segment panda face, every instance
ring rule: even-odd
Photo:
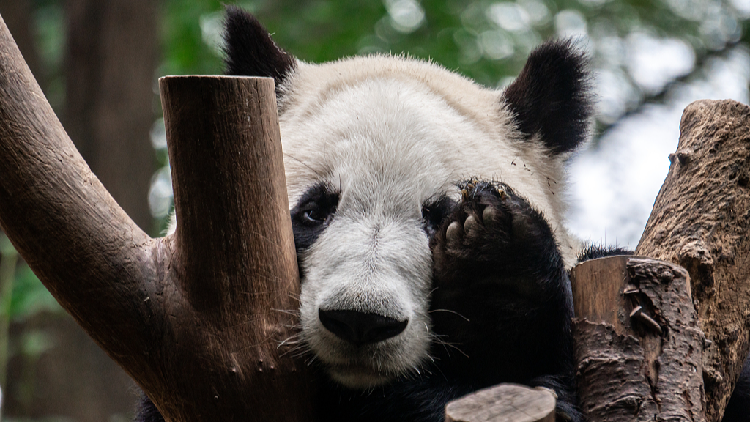
[[[357,57],[320,65],[302,63],[277,47],[256,19],[236,8],[228,7],[225,43],[228,74],[269,76],[275,79],[287,188],[302,280],[300,300],[301,338],[335,381],[352,388],[368,388],[420,372],[428,361],[433,339],[429,309],[434,277],[430,238],[461,196],[455,183],[470,178],[501,181],[521,193],[533,208],[541,213],[554,234],[554,241],[569,267],[575,260],[575,249],[561,222],[564,209],[562,164],[566,154],[584,140],[591,107],[585,91],[585,58],[567,42],[549,42],[533,52],[519,78],[504,91],[486,89],[435,64],[394,56]]]
[[[299,64],[287,86],[294,87],[283,99],[280,123],[289,194],[302,277],[300,302],[301,338],[335,381],[352,388],[367,388],[422,371],[422,366],[430,361],[429,351],[432,341],[429,302],[432,287],[432,256],[428,241],[446,213],[430,212],[441,199],[457,202],[460,195],[455,183],[468,177],[501,180],[523,192],[539,207],[555,215],[555,204],[544,190],[549,187],[537,177],[545,172],[555,173],[558,163],[539,148],[522,144],[508,112],[497,106],[500,95],[460,80],[481,99],[491,94],[493,102],[486,103],[491,119],[463,110],[451,93],[441,93],[407,73],[374,75],[347,83],[335,79],[323,85],[324,75],[346,74],[348,67],[337,71],[336,66],[357,64],[343,62],[330,65]],[[377,57],[360,65],[377,67],[400,59]],[[448,78],[455,76],[440,69],[426,69]],[[304,87],[307,77],[319,81],[314,87]],[[406,62],[421,73],[424,63]]]

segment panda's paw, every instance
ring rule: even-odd
[[[503,202],[510,199],[508,192],[513,192],[504,184],[471,180],[461,184],[462,192],[462,200],[457,209],[450,218],[450,222],[445,229],[445,247],[447,254],[457,257],[469,253],[476,252],[494,241],[505,243],[510,239],[510,232],[512,221],[512,215],[503,208]],[[478,254],[473,257],[479,258]]]
[[[549,273],[559,271],[562,262],[552,231],[543,216],[531,206],[526,199],[516,194],[513,189],[503,183],[472,179],[461,184],[462,200],[436,235],[432,245],[435,274],[451,283],[487,282],[514,285],[530,295],[535,289],[535,280],[546,279]]]

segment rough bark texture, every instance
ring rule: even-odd
[[[446,422],[555,422],[555,397],[553,391],[543,388],[533,388],[512,384],[501,384],[494,387],[478,391],[462,398],[450,402],[446,407]]]
[[[165,417],[177,420],[211,421],[236,419],[266,421],[306,420],[312,413],[304,373],[290,357],[283,359],[279,356],[290,351],[277,345],[295,335],[291,329],[298,309],[299,283],[283,166],[273,79],[263,78],[199,77],[170,77],[160,80],[174,184],[177,231],[173,240],[161,253],[172,256],[168,277],[177,280],[174,284],[154,287],[146,296],[165,312],[152,320],[157,327],[163,324],[170,330],[163,333],[161,349],[152,352],[167,355],[163,361],[169,395],[151,388],[147,391]],[[196,386],[191,368],[205,367],[206,382]],[[183,344],[201,344],[199,350],[184,348]]]
[[[701,377],[703,337],[691,299],[688,273],[679,266],[660,261],[619,256],[588,261],[575,267],[572,272],[575,309],[574,332],[576,344],[577,382],[581,409],[588,421],[656,421],[677,420],[705,422],[703,383]]]
[[[670,155],[671,164],[669,173],[660,191],[636,253],[680,264],[688,270],[691,278],[692,292],[702,329],[708,340],[704,354],[703,373],[707,400],[706,417],[709,422],[720,420],[739,374],[749,346],[750,310],[750,191],[750,108],[734,101],[697,101],[688,106],[683,113],[679,145],[675,154]]]
[[[261,78],[176,78],[162,86],[170,144],[178,223],[176,236],[152,240],[123,212],[87,166],[63,130],[25,64],[4,23],[0,19],[0,175],[0,225],[43,283],[94,339],[146,390],[166,417],[173,421],[255,420],[262,421],[299,421],[309,419],[311,405],[303,372],[278,342],[292,336],[299,288],[278,135],[273,81]]]

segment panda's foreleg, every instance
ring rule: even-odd
[[[440,362],[440,370],[463,383],[470,382],[479,388],[502,382],[515,382],[549,387],[557,392],[559,400],[558,410],[563,419],[577,419],[572,372],[573,356],[571,334],[572,301],[567,273],[552,230],[542,214],[504,183],[472,180],[462,184],[462,199],[432,239],[434,290],[431,297],[431,317],[436,341],[432,353]]]

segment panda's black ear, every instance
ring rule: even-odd
[[[293,71],[296,64],[296,59],[276,45],[268,31],[262,26],[254,16],[238,7],[229,5],[226,9],[224,40],[225,66],[226,64],[225,74],[231,75],[271,77],[275,79],[277,96],[279,93],[279,88],[287,76]]]
[[[571,151],[583,142],[587,135],[593,108],[589,87],[588,59],[585,53],[574,46],[571,40],[547,41],[535,49],[530,55],[523,69],[515,81],[504,90],[503,99],[515,117],[517,125],[527,139],[539,135],[541,140],[550,151],[556,154]]]

